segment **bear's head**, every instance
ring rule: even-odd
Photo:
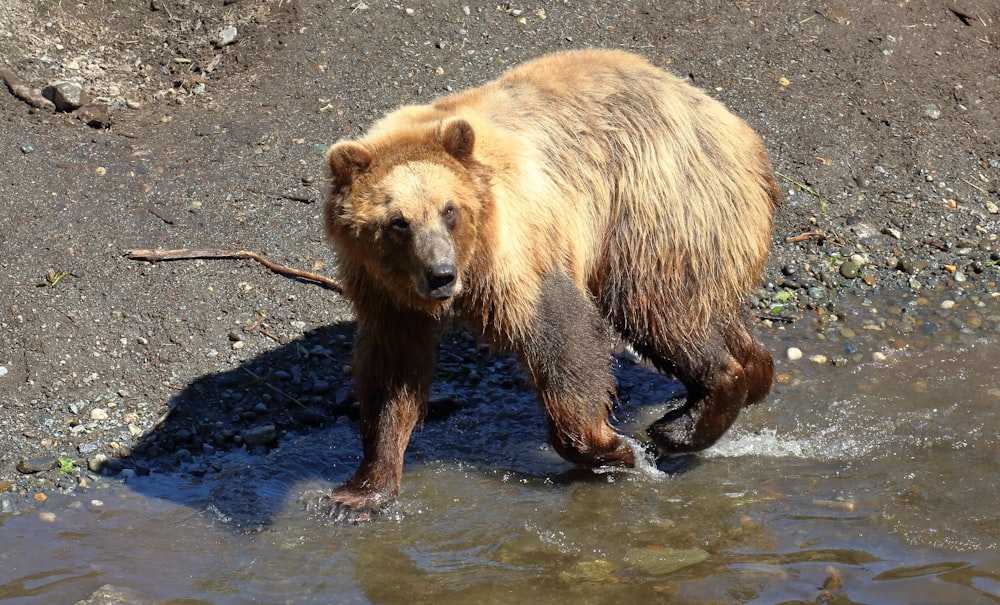
[[[415,127],[356,141],[343,141],[332,146],[327,156],[332,188],[325,210],[325,227],[338,255],[338,262],[349,293],[357,301],[362,288],[365,294],[391,299],[398,306],[424,311],[436,316],[443,314],[463,291],[463,281],[476,245],[478,220],[485,188],[482,166],[473,159],[474,133],[469,122],[454,117],[429,127]]]

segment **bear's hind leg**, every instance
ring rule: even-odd
[[[659,454],[683,453],[701,450],[711,446],[730,428],[749,399],[751,381],[758,381],[763,370],[751,365],[752,375],[748,375],[748,368],[730,352],[728,339],[717,333],[691,351],[669,353],[662,351],[641,351],[662,371],[672,374],[685,385],[688,392],[687,400],[682,407],[672,410],[648,429],[648,433],[655,443]],[[754,386],[755,396],[762,397],[755,382]]]
[[[549,276],[543,281],[533,325],[525,342],[519,346],[522,361],[531,375],[548,418],[548,435],[550,443],[564,459],[585,467],[615,466],[630,467],[635,463],[633,450],[609,424],[610,398],[614,388],[610,365],[610,339],[592,301],[578,289],[568,276],[560,272]]]
[[[749,406],[760,402],[767,396],[771,389],[773,383],[774,369],[774,361],[769,352],[760,345],[751,333],[745,319],[734,322],[724,333],[728,349],[742,366],[746,377],[748,394],[745,405]]]

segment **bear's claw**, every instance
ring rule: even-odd
[[[350,525],[369,522],[373,519],[377,511],[370,508],[357,509],[343,503],[335,502],[330,508],[328,515],[334,524],[345,524]]]
[[[327,515],[334,524],[343,524],[350,525],[369,522],[388,507],[392,500],[377,492],[367,492],[346,487],[342,487],[335,490],[329,495],[322,497],[321,508],[329,506]]]

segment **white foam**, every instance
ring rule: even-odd
[[[800,436],[781,433],[772,427],[753,432],[733,431],[703,453],[707,457],[744,457],[751,456],[777,458],[792,458],[831,461],[830,460],[852,459],[867,455],[881,443],[885,443],[884,436],[869,435],[861,439],[845,436],[845,431],[836,426],[817,430],[814,434]]]
[[[671,476],[658,469],[656,463],[655,454],[650,449],[643,444],[632,438],[622,435],[621,437],[632,450],[634,455],[635,463],[635,467],[628,469],[623,469],[620,467],[602,467],[593,470],[597,473],[619,473],[624,472],[637,475],[644,479],[650,479],[658,481],[666,480]]]

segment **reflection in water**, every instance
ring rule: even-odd
[[[123,587],[154,602],[269,603],[546,603],[583,602],[911,603],[915,602],[1000,603],[997,435],[1000,395],[994,379],[1000,343],[994,340],[953,352],[906,355],[852,369],[802,365],[784,369],[798,374],[765,403],[748,411],[723,441],[670,474],[654,470],[601,474],[574,472],[545,445],[542,418],[529,394],[486,405],[460,407],[445,419],[429,421],[413,441],[400,500],[391,517],[363,527],[332,527],[305,505],[353,470],[359,448],[355,429],[347,422],[289,438],[266,456],[216,451],[211,462],[222,470],[202,477],[167,473],[135,478],[124,486],[97,487],[72,499],[54,498],[19,514],[0,517],[0,600],[13,603],[74,602],[106,584]],[[626,370],[622,374],[622,430],[635,431],[663,410],[643,407],[672,388]]]

